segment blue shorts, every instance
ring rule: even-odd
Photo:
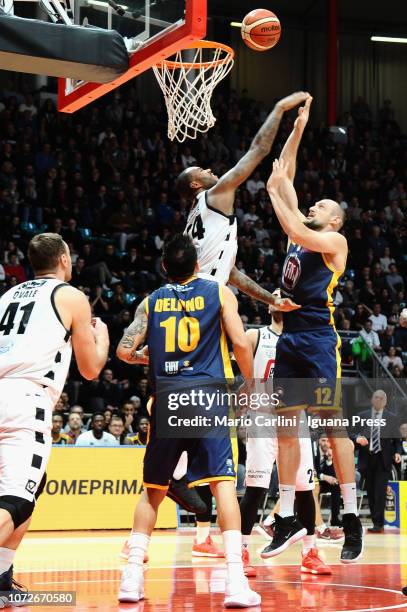
[[[178,439],[158,438],[152,433],[148,442],[144,458],[143,482],[145,488],[167,489],[183,450],[188,452],[188,471],[186,477],[188,486],[192,487],[200,484],[223,480],[235,480],[235,475],[232,450],[230,439],[226,437],[194,439]]]
[[[295,332],[283,332],[278,341],[276,349],[276,360],[274,372],[274,389],[279,392],[281,399],[280,409],[289,407],[301,409],[312,407],[328,410],[333,409],[337,410],[341,402],[340,397],[341,361],[340,350],[340,339],[334,328],[328,328]]]

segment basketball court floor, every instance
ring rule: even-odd
[[[124,562],[118,558],[127,532],[117,531],[55,532],[35,532],[28,534],[17,555],[15,565],[15,577],[32,591],[76,591],[76,606],[46,606],[44,610],[82,611],[87,610],[131,610],[135,612],[148,612],[170,610],[206,611],[222,609],[225,574],[223,559],[192,558],[190,553],[193,539],[192,529],[155,531],[149,553],[150,559],[146,576],[146,600],[135,604],[118,604],[116,598],[121,570]],[[400,593],[400,587],[407,584],[407,536],[394,531],[384,534],[365,536],[365,554],[361,563],[345,566],[339,563],[340,545],[322,542],[320,547],[333,570],[333,576],[301,575],[299,566],[300,548],[296,545],[279,557],[265,562],[257,555],[266,543],[259,535],[253,535],[250,551],[253,563],[258,568],[258,576],[250,582],[262,594],[262,611],[288,612],[300,609],[351,612],[394,610],[407,608],[407,598]],[[215,541],[220,542],[220,535],[215,535]]]

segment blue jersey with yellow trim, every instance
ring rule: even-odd
[[[343,272],[336,271],[327,263],[323,254],[311,251],[294,243],[290,243],[284,264],[282,274],[281,293],[283,297],[289,297],[302,308],[291,312],[284,313],[284,331],[304,331],[310,329],[319,329],[334,325],[334,312],[333,293]]]
[[[150,295],[147,300],[148,318],[147,340],[149,351],[150,374],[153,386],[157,377],[181,376],[186,377],[192,376],[222,378],[233,378],[226,337],[223,327],[221,315],[222,303],[222,286],[215,281],[194,277],[183,284],[167,284]]]

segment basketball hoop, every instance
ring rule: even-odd
[[[188,138],[196,139],[198,132],[204,133],[214,126],[216,121],[211,108],[211,97],[216,86],[232,69],[234,61],[234,50],[221,43],[201,40],[192,43],[175,54],[174,59],[165,59],[153,68],[155,75],[163,93],[168,114],[168,138],[172,140],[176,139],[180,142],[184,142]]]

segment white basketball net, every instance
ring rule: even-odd
[[[229,73],[233,66],[233,51],[226,46],[201,47],[186,49],[178,51],[173,59],[164,61],[153,68],[156,77],[164,95],[168,116],[168,138],[172,140],[176,139],[180,142],[184,142],[188,138],[193,139],[197,137],[198,132],[204,133],[214,126],[216,121],[211,108],[211,98],[216,85]]]

